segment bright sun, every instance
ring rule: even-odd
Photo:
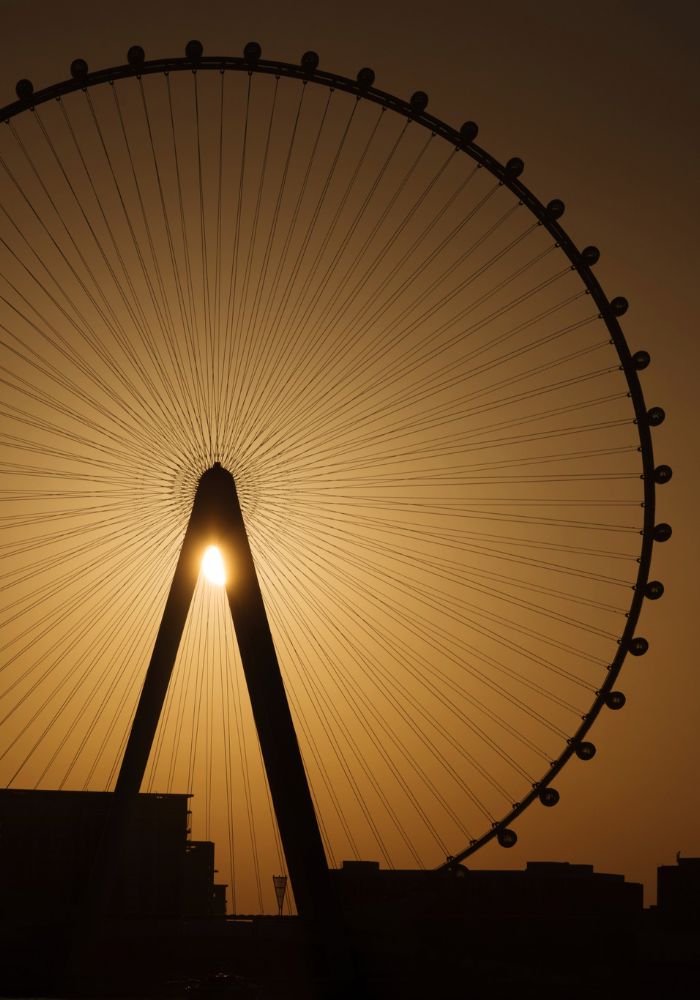
[[[226,575],[223,557],[217,546],[211,545],[205,551],[202,558],[201,568],[205,576],[211,583],[221,586],[226,583]]]

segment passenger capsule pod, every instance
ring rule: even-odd
[[[664,586],[659,580],[652,580],[647,583],[644,592],[646,597],[651,600],[657,600],[664,594]]]
[[[250,41],[245,45],[243,53],[244,59],[249,63],[254,64],[258,62],[262,54],[262,49],[260,44],[255,41]]]
[[[647,420],[650,426],[658,426],[662,424],[665,419],[666,414],[662,407],[651,407],[647,412]]]
[[[138,71],[142,68],[145,61],[145,51],[141,46],[135,45],[130,47],[127,53],[127,62],[134,70]]]
[[[511,829],[505,828],[499,830],[497,836],[498,843],[505,848],[512,848],[517,842],[517,834]]]
[[[412,110],[415,114],[419,114],[425,110],[428,104],[428,95],[422,91],[416,91],[411,97],[409,102]]]
[[[643,655],[648,651],[649,645],[648,640],[643,637],[639,636],[633,638],[630,642],[629,647],[629,651],[632,655],[637,656]]]
[[[551,219],[557,220],[564,214],[565,208],[564,202],[559,199],[552,199],[546,206],[546,212]]]
[[[187,44],[185,50],[186,59],[195,64],[200,62],[203,54],[203,44],[198,40],[190,40]]]
[[[627,311],[629,307],[628,300],[622,296],[618,296],[611,300],[610,305],[614,315],[617,317],[624,315]]]
[[[611,691],[606,695],[605,702],[606,706],[612,710],[619,710],[626,704],[626,696],[621,691]]]
[[[641,350],[635,353],[632,357],[632,362],[636,370],[640,371],[646,369],[650,363],[651,359],[650,355],[647,351]]]
[[[461,141],[463,145],[467,145],[475,140],[478,134],[478,127],[476,123],[472,121],[466,121],[460,128],[459,132]]]
[[[553,807],[559,802],[560,796],[557,790],[551,787],[544,787],[539,793],[539,799],[542,804],[547,807]]]
[[[664,522],[660,522],[653,528],[653,537],[656,542],[664,542],[669,540],[672,535],[672,528],[670,524]]]
[[[358,72],[356,77],[358,85],[362,89],[368,89],[373,85],[375,78],[375,73],[370,67],[363,67]]]
[[[581,251],[581,258],[586,266],[590,267],[596,264],[600,257],[600,252],[598,248],[590,244]]]
[[[23,78],[18,81],[15,88],[17,98],[21,101],[29,102],[33,98],[34,88],[31,81]]]
[[[71,63],[70,70],[71,75],[75,80],[82,81],[88,76],[88,65],[86,61],[82,59],[76,59]]]
[[[590,742],[585,741],[578,744],[575,751],[579,759],[586,761],[590,760],[596,755],[596,748],[594,744]]]
[[[309,50],[302,55],[301,60],[301,66],[308,74],[312,73],[317,69],[320,60],[318,54],[314,51]]]
[[[521,175],[524,169],[524,163],[522,159],[518,157],[513,157],[508,160],[505,166],[506,174],[510,177],[517,177]]]
[[[656,467],[654,471],[654,479],[657,484],[665,484],[671,480],[673,474],[670,466],[664,464]]]

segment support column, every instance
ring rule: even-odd
[[[329,874],[321,837],[267,618],[232,474],[217,463],[202,475],[198,489],[116,785],[116,797],[137,795],[141,786],[198,575],[203,548],[215,543],[223,554],[227,572],[226,589],[282,843],[299,914],[316,922],[330,916],[333,906]]]

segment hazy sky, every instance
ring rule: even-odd
[[[644,608],[638,633],[648,637],[651,651],[639,661],[628,657],[619,686],[629,699],[623,712],[603,714],[592,732],[599,754],[588,764],[572,761],[556,784],[563,798],[556,810],[531,809],[518,823],[519,843],[509,854],[491,845],[470,862],[477,867],[521,866],[526,860],[549,859],[592,863],[600,870],[622,872],[652,888],[655,866],[672,862],[676,851],[700,856],[700,814],[696,786],[700,683],[697,677],[695,568],[698,552],[694,519],[700,488],[697,457],[698,271],[697,227],[700,217],[696,181],[699,146],[700,89],[696,63],[700,18],[696,4],[633,2],[464,4],[393,2],[340,5],[306,2],[245,5],[217,2],[30,3],[2,1],[0,104],[13,99],[16,79],[29,76],[37,89],[67,76],[71,59],[81,56],[94,68],[123,63],[129,44],[142,44],[148,57],[180,55],[188,38],[199,37],[208,53],[239,53],[250,38],[261,42],[264,55],[295,62],[306,48],[320,52],[321,66],[351,76],[364,64],[375,68],[377,86],[406,97],[419,88],[429,92],[431,112],[456,126],[469,117],[480,123],[480,143],[502,161],[516,154],[526,161],[525,181],[542,200],[560,196],[566,203],[565,227],[579,246],[594,242],[602,251],[597,273],[609,296],[625,295],[632,305],[622,325],[631,349],[648,349],[653,362],[642,378],[647,403],[666,408],[667,422],[654,433],[656,460],[673,466],[674,481],[658,490],[658,520],[671,522],[675,536],[656,551],[651,575],[666,584],[665,598]]]

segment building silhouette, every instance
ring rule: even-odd
[[[557,862],[528,862],[525,870],[471,870],[459,864],[450,870],[381,870],[377,861],[344,861],[342,868],[332,872],[334,880],[346,905],[355,910],[372,910],[401,907],[414,914],[449,920],[492,917],[546,917],[556,913],[559,917],[632,917],[643,912],[643,885],[627,882],[622,875],[595,873],[592,865]]]
[[[119,852],[109,855],[116,867],[105,880],[94,864],[114,813],[112,793],[0,789],[0,995],[131,996],[185,996],[193,981],[229,995],[296,998],[335,997],[318,989],[318,965],[310,951],[307,922],[292,916],[226,917],[225,886],[216,883],[214,844],[189,839],[189,795],[138,794],[120,837]],[[459,864],[443,870],[385,870],[375,861],[348,861],[330,872],[332,890],[344,917],[344,930],[367,986],[366,997],[511,996],[514,989],[525,997],[689,997],[700,972],[700,858],[679,858],[676,864],[659,868],[659,905],[644,910],[641,885],[619,875],[594,872],[593,865],[530,861],[523,870],[474,870]],[[94,884],[102,885],[108,896],[94,909]]]
[[[99,849],[109,825],[113,806],[113,793],[94,792],[0,789],[0,918],[28,922],[38,917],[66,922],[76,918],[89,903],[94,885],[104,873],[94,870]],[[215,884],[214,844],[188,840],[189,796],[185,794],[140,794],[136,798],[117,851],[109,864],[117,868],[104,883],[106,895],[99,909],[110,916],[150,917],[212,916],[225,914],[225,886]]]
[[[657,910],[660,917],[666,919],[679,920],[700,926],[700,857],[683,857],[679,855],[674,866],[660,866],[657,870]]]

